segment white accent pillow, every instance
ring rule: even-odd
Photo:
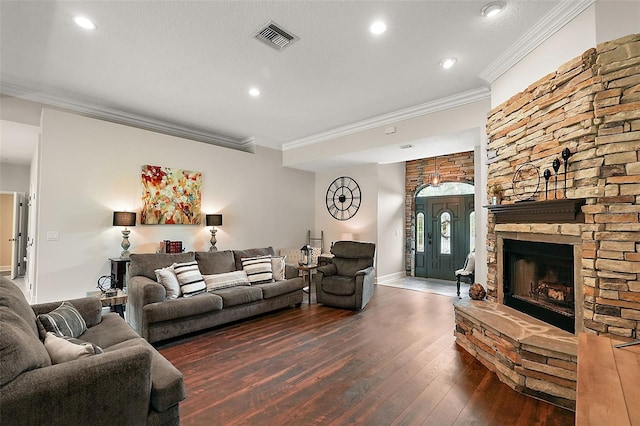
[[[51,332],[47,332],[44,345],[48,352],[51,359],[52,364],[58,364],[93,355],[98,353],[95,346],[90,343],[76,344],[57,336]]]
[[[155,270],[156,277],[158,282],[164,286],[166,290],[166,299],[177,299],[180,295],[180,285],[178,281],[177,277],[172,266],[164,268]]]
[[[257,284],[271,282],[273,281],[273,276],[271,262],[271,255],[263,256],[245,258],[241,258],[243,269],[246,273],[251,284]]]
[[[271,259],[273,278],[274,281],[280,281],[285,280],[285,264],[286,256],[272,256]]]
[[[203,275],[205,283],[207,287],[207,291],[217,290],[237,286],[247,286],[251,285],[246,273],[243,269],[239,271],[234,271],[226,273],[207,275]]]
[[[190,297],[202,293],[206,291],[206,286],[203,278],[199,270],[197,261],[190,261],[192,262],[180,263],[174,263],[172,266],[180,285],[180,291],[183,297]]]

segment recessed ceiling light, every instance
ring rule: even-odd
[[[489,18],[493,17],[499,14],[504,10],[506,6],[504,2],[498,1],[496,2],[492,2],[485,5],[481,10],[481,15]]]
[[[377,35],[385,32],[387,27],[385,23],[381,21],[375,21],[370,27],[370,32]]]
[[[445,58],[440,61],[440,66],[445,69],[448,69],[452,67],[457,61],[457,59],[453,57],[449,58]]]
[[[249,89],[249,94],[253,97],[258,97],[260,94],[261,93],[260,90],[254,87]]]
[[[96,29],[96,25],[88,18],[83,16],[74,16],[73,19],[76,24],[81,27],[88,30],[92,30]]]

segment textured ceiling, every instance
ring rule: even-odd
[[[1,1],[1,91],[6,94],[71,107],[140,118],[198,132],[223,136],[222,144],[242,146],[248,142],[280,149],[282,145],[359,121],[488,86],[480,77],[505,51],[559,5],[560,1],[507,1],[507,9],[494,20],[479,16],[484,1],[27,1]],[[279,52],[252,38],[254,33],[271,19],[301,39]],[[92,33],[75,26],[71,18],[79,14],[91,17],[98,26]],[[374,19],[384,19],[389,30],[378,37],[367,30]],[[450,55],[458,58],[458,64],[450,70],[440,69],[439,60]],[[247,92],[250,86],[259,86],[262,96],[252,99]]]

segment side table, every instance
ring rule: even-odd
[[[100,298],[101,303],[103,307],[110,307],[114,310],[124,319],[124,308],[127,302],[127,295],[122,289],[118,289],[115,296],[107,296],[103,294]]]
[[[318,264],[313,264],[309,265],[300,265],[296,268],[302,272],[303,277],[303,281],[308,281],[308,286],[302,289],[305,291],[308,293],[308,304],[311,305],[311,288],[313,271],[318,268]]]
[[[125,258],[119,257],[121,258],[109,258],[111,265],[111,275],[113,278],[113,286],[119,289],[123,289],[125,285],[125,281],[127,266],[130,261],[129,257]]]

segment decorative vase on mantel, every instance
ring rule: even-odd
[[[491,199],[491,203],[492,205],[496,205],[500,204],[501,198],[501,197],[503,190],[500,184],[495,184],[490,187]]]

